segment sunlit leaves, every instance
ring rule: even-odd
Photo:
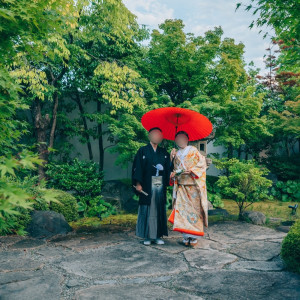
[[[103,62],[97,67],[94,72],[95,76],[93,80],[95,85],[95,88],[104,101],[112,105],[111,114],[116,114],[117,110],[124,109],[129,112],[132,113],[135,107],[139,105],[143,105],[142,90],[136,85],[136,81],[140,76],[137,72],[131,69],[126,66],[120,67],[115,63]]]

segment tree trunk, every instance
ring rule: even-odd
[[[98,138],[99,152],[99,170],[102,171],[103,171],[104,163],[104,153],[103,140],[103,136],[102,123],[98,123],[98,134],[99,140]],[[101,104],[98,100],[97,102],[97,112],[100,113],[101,113]]]
[[[39,180],[40,181],[45,178],[46,178],[45,169],[44,167],[48,160],[48,156],[49,152],[48,153],[47,136],[47,131],[49,127],[50,121],[49,115],[42,116],[41,109],[41,104],[39,99],[35,99],[34,116],[34,123],[38,145],[38,148],[39,158],[43,160],[43,164],[38,166],[38,170]]]
[[[291,156],[289,147],[288,138],[289,137],[286,137],[285,141],[286,151],[289,158]]]
[[[238,158],[241,159],[242,150],[242,146],[240,145],[238,149]]]
[[[89,158],[92,162],[93,161],[93,157],[92,148],[90,140],[90,138],[87,132],[88,130],[87,122],[85,117],[84,114],[84,109],[82,105],[80,97],[78,91],[76,93],[76,103],[77,103],[81,114],[82,120],[84,127],[84,134],[83,134],[86,139],[87,143],[87,146],[89,154]]]
[[[244,204],[240,205],[239,206],[239,214],[238,219],[241,221],[245,220],[245,219],[244,215],[243,217],[244,207],[243,208]]]
[[[228,157],[229,159],[233,158],[233,145],[231,144],[229,144],[228,149]]]
[[[53,113],[52,124],[50,133],[49,144],[49,148],[53,148],[54,143],[55,131],[57,122],[57,118],[58,100],[58,94],[56,91],[54,94],[54,100]]]

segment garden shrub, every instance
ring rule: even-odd
[[[95,217],[95,216],[101,219],[109,216],[113,214],[116,214],[116,207],[111,204],[105,201],[102,196],[92,198],[89,205],[87,208],[87,215],[90,217]]]
[[[220,176],[217,182],[218,187],[221,189],[222,195],[226,196],[235,201],[239,208],[239,218],[243,220],[243,213],[245,209],[253,203],[261,200],[270,199],[268,192],[268,188],[272,185],[272,181],[264,177],[270,172],[267,169],[256,164],[254,160],[239,161],[236,157],[231,159],[215,159],[214,162],[215,166],[219,169],[226,169],[228,176]]]
[[[211,193],[218,193],[220,189],[219,188],[217,184],[216,184],[219,178],[219,177],[216,176],[206,175],[206,181],[207,187],[207,191]]]
[[[300,180],[300,174],[299,170],[300,162],[300,158],[299,154],[295,154],[297,155],[285,156],[270,156],[262,160],[263,162],[271,172],[277,176],[278,180],[282,181],[293,180]]]
[[[60,203],[54,203],[56,202],[51,203],[49,209],[62,214],[65,218],[67,222],[75,221],[79,218],[77,207],[77,203],[76,198],[69,193],[64,191],[58,190],[57,189],[58,194],[57,199],[58,199]]]
[[[209,202],[210,201],[214,208],[223,208],[224,206],[224,201],[223,203],[222,198],[220,194],[219,193],[215,194],[208,192],[207,194]]]
[[[285,182],[279,181],[273,186],[271,190],[271,194],[279,200],[283,202],[297,201],[298,203],[300,200],[300,181],[295,181],[289,180]]]
[[[280,254],[282,258],[287,266],[288,269],[294,272],[296,272],[300,274],[300,221],[299,219],[295,221],[295,222],[291,227],[288,233],[284,239],[282,243],[281,253]]]
[[[81,161],[76,158],[68,163],[51,163],[47,165],[48,186],[54,188],[70,192],[77,199],[78,205],[78,212],[83,216],[96,216],[100,217],[106,216],[115,212],[115,208],[111,205],[103,200],[100,195],[103,182],[103,173],[99,171],[99,167],[97,163],[89,161],[90,162]]]
[[[30,222],[31,218],[30,214],[31,210],[22,208],[23,207],[17,207],[16,210],[17,214],[11,214],[3,213],[3,217],[1,218],[0,219],[0,236],[11,234],[25,235],[26,233],[25,229]]]

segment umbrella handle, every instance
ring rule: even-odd
[[[174,155],[171,162],[172,164],[174,160],[176,155]],[[174,148],[178,148],[175,142],[174,143]]]

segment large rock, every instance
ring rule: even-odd
[[[247,211],[243,213],[243,216],[251,220],[252,223],[257,225],[261,225],[265,224],[266,220],[266,216],[261,212],[255,211]]]
[[[102,188],[101,195],[103,196],[104,200],[124,210],[131,212],[137,211],[138,206],[138,202],[132,198],[134,195],[133,190],[129,183],[127,184],[124,182],[120,180],[111,180],[105,182]]]
[[[55,235],[60,234],[65,234],[73,230],[72,229],[65,219],[63,215],[53,211],[34,211],[32,214],[32,219],[26,230],[30,236],[37,238],[48,238]]]

